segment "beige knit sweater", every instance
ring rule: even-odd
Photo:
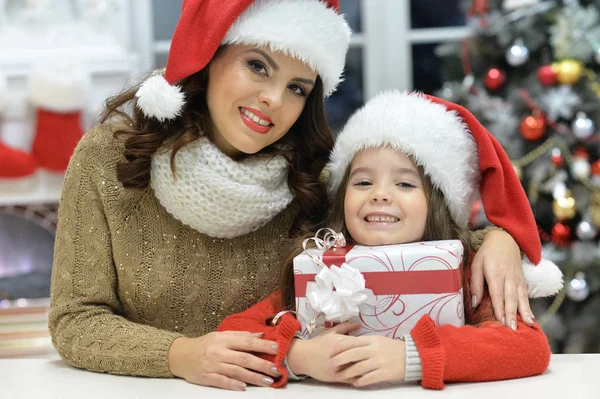
[[[53,268],[49,325],[53,343],[61,356],[71,365],[94,371],[154,377],[172,377],[168,367],[168,351],[173,341],[180,336],[196,337],[214,331],[222,319],[231,314],[240,312],[260,301],[276,288],[279,269],[282,263],[281,243],[286,237],[298,208],[293,203],[270,223],[255,232],[232,239],[218,239],[207,236],[182,224],[165,211],[150,188],[139,191],[123,189],[116,177],[115,164],[123,158],[123,144],[112,137],[113,132],[109,126],[100,126],[86,134],[78,146],[68,169],[61,199]],[[471,236],[476,249],[480,245],[486,230],[482,230]]]
[[[123,158],[123,144],[112,137],[110,126],[100,126],[86,134],[78,146],[66,174],[60,207],[53,268],[49,325],[54,345],[62,357],[73,366],[100,372],[157,377],[172,377],[168,367],[168,351],[173,340],[183,335],[194,337],[213,331],[225,316],[244,310],[275,290],[280,264],[281,245],[297,212],[296,206],[292,205],[258,231],[232,239],[218,239],[207,236],[184,225],[167,213],[154,196],[152,189],[126,190],[116,179],[115,164]]]

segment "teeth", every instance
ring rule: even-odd
[[[390,223],[399,221],[399,218],[393,216],[375,215],[370,215],[372,216],[367,216],[366,220],[369,222],[390,222]]]
[[[269,126],[272,124],[268,122],[267,121],[260,118],[256,115],[252,113],[244,108],[241,108],[243,114],[256,123],[262,126]]]

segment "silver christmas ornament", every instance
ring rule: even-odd
[[[591,167],[587,159],[581,158],[575,158],[571,166],[571,173],[574,179],[581,180],[589,177],[591,172]]]
[[[577,272],[575,276],[569,283],[567,290],[567,295],[572,301],[579,302],[585,300],[589,295],[589,287],[585,278],[585,274],[582,272]]]
[[[445,82],[442,87],[439,93],[440,97],[441,97],[446,100],[451,102],[455,102],[457,101],[459,97],[459,93],[455,93],[455,88],[453,84],[449,82]]]
[[[573,133],[578,139],[583,140],[588,138],[595,133],[595,127],[593,121],[583,112],[578,112],[575,119],[572,124],[572,129]]]
[[[585,220],[579,223],[576,228],[576,234],[579,239],[584,240],[590,240],[594,239],[597,233],[597,230],[595,226],[594,226],[589,222]]]
[[[526,47],[521,39],[517,39],[514,43],[506,52],[506,59],[509,65],[514,66],[519,66],[524,64],[528,60],[529,56],[529,49]]]

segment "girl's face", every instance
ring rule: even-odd
[[[313,88],[318,75],[309,66],[298,60],[262,47],[239,45],[229,45],[222,49],[209,66],[207,101],[212,127],[210,133],[211,139],[219,149],[230,157],[235,158],[242,154],[254,154],[283,137],[297,120],[302,112],[308,96]]]
[[[350,173],[345,193],[344,209],[345,223],[349,233],[357,244],[371,246],[412,242],[420,240],[424,233],[428,208],[426,193],[417,168],[410,158],[400,152],[387,147],[363,149],[356,154],[350,167]]]

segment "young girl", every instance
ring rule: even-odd
[[[541,247],[534,239],[536,227],[527,199],[506,155],[492,136],[463,108],[432,97],[393,91],[379,95],[352,116],[338,138],[328,166],[330,173],[329,184],[334,203],[328,226],[342,233],[353,243],[370,246],[434,240],[461,239],[467,252],[479,244],[470,239],[467,227],[471,208],[481,183],[481,196],[488,218],[511,233],[534,266],[525,261],[530,295],[541,296],[555,294],[562,286],[562,276],[556,265],[540,259]],[[281,289],[245,312],[225,318],[217,330],[241,330],[265,333],[265,338],[277,341],[279,354],[272,356],[283,376],[273,387],[285,384],[289,375],[304,374],[323,381],[345,382],[358,386],[406,380],[420,380],[425,388],[442,389],[445,382],[498,380],[540,374],[548,368],[550,351],[546,338],[537,324],[527,328],[521,319],[506,326],[495,320],[487,293],[477,305],[472,302],[470,289],[471,265],[467,262],[463,271],[464,278],[466,327],[436,326],[428,315],[423,316],[403,341],[377,336],[352,337],[343,335],[357,328],[357,324],[343,323],[309,340],[294,339],[301,324],[287,311],[295,307],[291,257],[281,275]],[[276,314],[277,326],[268,325]]]

